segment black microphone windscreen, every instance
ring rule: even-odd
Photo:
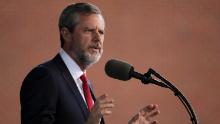
[[[107,75],[113,78],[126,81],[127,80],[129,80],[131,78],[130,73],[131,70],[132,72],[133,68],[129,63],[128,65],[128,63],[113,59],[112,59],[108,61],[105,66],[105,71]]]

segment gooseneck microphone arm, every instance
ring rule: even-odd
[[[162,81],[163,81],[164,84],[162,84],[167,86],[165,87],[171,89],[174,93],[174,95],[178,97],[186,109],[190,117],[190,119],[192,122],[192,124],[197,124],[198,122],[197,118],[194,111],[193,110],[192,106],[190,104],[186,98],[174,85],[164,78],[159,74],[157,72],[150,68],[146,74],[144,75],[147,76],[150,78],[152,74],[158,78]],[[158,82],[161,83],[163,82]]]
[[[133,77],[142,81],[142,83],[146,84],[150,84],[149,83],[157,85],[165,88],[170,88],[168,86],[163,83],[158,81],[151,78],[149,74],[146,74],[144,75],[140,73],[134,71],[134,69],[132,68],[129,75],[132,77]]]
[[[149,69],[147,73],[144,74],[144,75],[134,71],[134,67],[131,65],[125,62],[113,59],[107,62],[105,66],[105,71],[107,75],[113,78],[121,80],[126,81],[132,78],[132,77],[140,80],[144,84],[154,84],[162,87],[167,88],[173,91],[175,96],[177,96],[182,103],[186,109],[190,117],[190,119],[192,122],[192,124],[196,124],[198,123],[197,118],[191,106],[184,95],[173,85],[167,80],[160,75],[155,71],[153,69]],[[159,79],[160,80],[157,80],[154,77],[155,77]],[[155,76],[153,77],[151,76]]]

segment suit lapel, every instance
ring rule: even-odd
[[[88,80],[88,82],[90,89],[91,94],[94,101],[95,103],[96,99],[96,98],[94,94],[94,90],[92,84],[90,80]]]
[[[93,87],[90,81],[89,82],[90,90],[92,97],[95,103],[96,100],[96,96],[95,98]],[[100,124],[105,124],[104,118],[102,116]]]
[[[76,86],[75,82],[66,66],[59,54],[57,54],[53,60],[54,60],[57,66],[61,71],[63,76],[66,81],[66,82],[69,86],[75,97],[82,111],[85,118],[86,119],[87,119],[89,115],[89,110],[88,112],[87,106],[84,101],[79,91],[77,86]],[[91,94],[94,101],[95,103],[96,99],[95,96],[93,92],[93,88],[91,84],[92,83],[89,83]],[[100,124],[105,124],[104,120],[102,117]]]
[[[66,66],[59,54],[58,53],[54,59],[53,59],[56,63],[57,67],[58,66],[62,73],[62,75],[66,81],[65,81],[69,86],[71,90],[74,95],[76,100],[77,100],[78,104],[80,107],[84,115],[85,119],[87,119],[89,114],[89,112],[85,103],[79,91],[77,86],[76,86],[75,82]]]

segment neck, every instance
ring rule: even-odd
[[[74,52],[72,52],[63,47],[62,49],[74,60],[83,72],[85,72],[85,70],[89,67],[87,66],[78,59],[77,58]]]

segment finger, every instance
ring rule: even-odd
[[[130,120],[130,122],[135,121],[140,118],[138,117],[141,115],[137,114]]]
[[[102,104],[114,103],[114,99],[110,98],[105,98],[101,100],[99,100],[99,103]]]
[[[114,104],[97,104],[93,106],[92,111],[96,113],[100,113],[102,111],[106,109],[112,109],[114,106]]]
[[[146,113],[151,111],[155,108],[154,105],[150,104],[152,105],[149,105],[145,107],[142,109],[140,110],[142,111],[140,111],[142,115],[146,114]]]
[[[149,123],[151,124],[158,124],[158,122],[159,121],[155,120],[151,122]]]
[[[114,106],[114,104],[112,103],[108,103],[104,104],[100,104],[99,107],[99,108],[103,109],[108,108],[113,108]]]
[[[151,110],[149,110],[149,106],[147,110],[146,108],[148,107],[143,108],[146,110],[143,110],[139,113],[141,113],[141,116],[145,117],[147,120],[153,117],[158,115],[160,112],[158,109],[158,106],[154,105],[155,106],[151,106]]]
[[[96,100],[94,104],[94,108],[95,106],[99,107],[100,105],[109,104],[114,104],[114,100],[112,99],[106,99],[104,100]]]
[[[156,109],[158,109],[158,105],[155,105],[151,104],[145,107],[140,111],[143,113],[150,112]]]
[[[98,104],[109,103],[113,103],[114,101],[114,99],[110,98],[109,99],[107,94],[104,94],[102,95],[96,99],[96,102],[98,102]]]
[[[106,104],[97,104],[93,106],[95,107],[91,110],[99,116],[97,117],[102,117],[102,116],[111,114],[112,113],[112,109],[114,106],[114,104],[108,104],[110,103]]]
[[[103,117],[104,116],[112,114],[112,111],[107,109],[103,109],[103,110],[99,112],[99,118]]]
[[[94,103],[94,107],[100,108],[107,107],[114,107],[114,100],[112,99],[106,99],[102,100],[96,100],[95,105]]]
[[[105,109],[101,111],[102,116],[103,115],[107,115],[112,114],[112,110]]]
[[[112,111],[107,109],[103,110],[97,111],[91,111],[90,115],[93,115],[93,118],[100,119],[104,116],[106,116],[112,114]]]
[[[160,111],[158,110],[156,111],[155,111],[149,114],[146,118],[153,117],[154,117],[160,114]]]
[[[106,94],[104,94],[102,95],[101,96],[97,98],[97,100],[101,100],[106,98],[107,97],[109,96]]]
[[[108,111],[112,111],[112,109],[114,106],[114,104],[101,104],[99,107],[99,111],[103,112],[107,112],[108,115]]]
[[[151,111],[159,107],[157,106],[159,105],[153,104],[151,104],[145,107],[146,112],[147,111]]]

